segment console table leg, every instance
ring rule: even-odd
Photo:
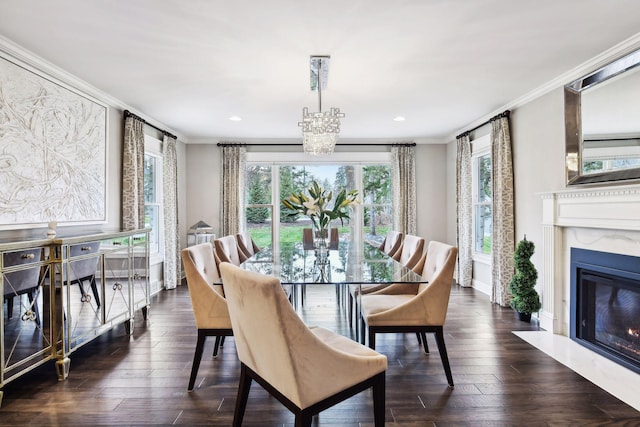
[[[55,365],[57,376],[59,381],[63,381],[67,379],[69,372],[70,363],[70,359],[67,357],[63,358],[65,359],[57,360],[55,364]]]

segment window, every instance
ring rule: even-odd
[[[144,177],[145,227],[151,228],[149,246],[149,251],[152,256],[162,257],[162,216],[162,169],[161,142],[157,139],[145,136]]]
[[[339,227],[340,239],[348,239],[352,235],[360,235],[364,229],[365,239],[373,241],[381,241],[392,225],[391,191],[389,153],[362,153],[362,157],[372,157],[363,159],[361,164],[354,164],[353,153],[334,153],[330,162],[320,162],[308,164],[308,156],[303,157],[296,153],[278,153],[277,158],[269,159],[270,153],[247,153],[247,163],[245,185],[245,214],[246,228],[259,247],[271,244],[273,240],[298,242],[302,240],[302,228],[312,227],[308,218],[289,216],[279,201],[295,192],[305,190],[314,178],[326,189],[334,192],[344,189],[357,189],[363,204],[362,208],[356,207],[351,216],[351,220],[342,224],[339,220],[332,222],[332,227]]]
[[[486,255],[491,254],[492,240],[492,161],[490,149],[490,140],[488,135],[472,141],[473,178],[474,230],[474,250],[476,254]]]

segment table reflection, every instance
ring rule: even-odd
[[[281,242],[276,246],[268,246],[262,249],[241,265],[243,269],[277,277],[285,284],[355,284],[378,283],[413,283],[425,281],[422,277],[391,258],[376,247],[367,243],[341,242],[336,250],[330,250],[326,262],[322,262],[315,250],[304,250],[302,243],[285,243]]]

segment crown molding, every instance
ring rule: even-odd
[[[184,136],[160,122],[142,113],[118,99],[112,96],[74,75],[48,61],[1,35],[0,36],[0,56],[5,58],[37,74],[45,74],[47,78],[60,85],[74,91],[78,91],[109,107],[121,110],[121,111],[128,110],[142,118],[148,123],[163,129],[177,136],[183,142],[187,140]]]
[[[506,110],[512,110],[522,106],[532,101],[589,73],[623,56],[636,50],[640,49],[640,33],[638,33],[619,43],[581,64],[518,98],[470,123],[466,126],[449,136],[446,140],[451,141],[455,140],[456,136],[487,121],[492,117]]]

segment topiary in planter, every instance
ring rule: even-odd
[[[537,271],[530,259],[535,250],[535,246],[533,242],[526,240],[526,235],[523,240],[518,243],[514,256],[516,272],[511,281],[509,287],[513,297],[511,305],[519,314],[527,315],[530,320],[530,314],[538,311],[541,307],[540,299],[534,288],[536,284],[537,276]]]

